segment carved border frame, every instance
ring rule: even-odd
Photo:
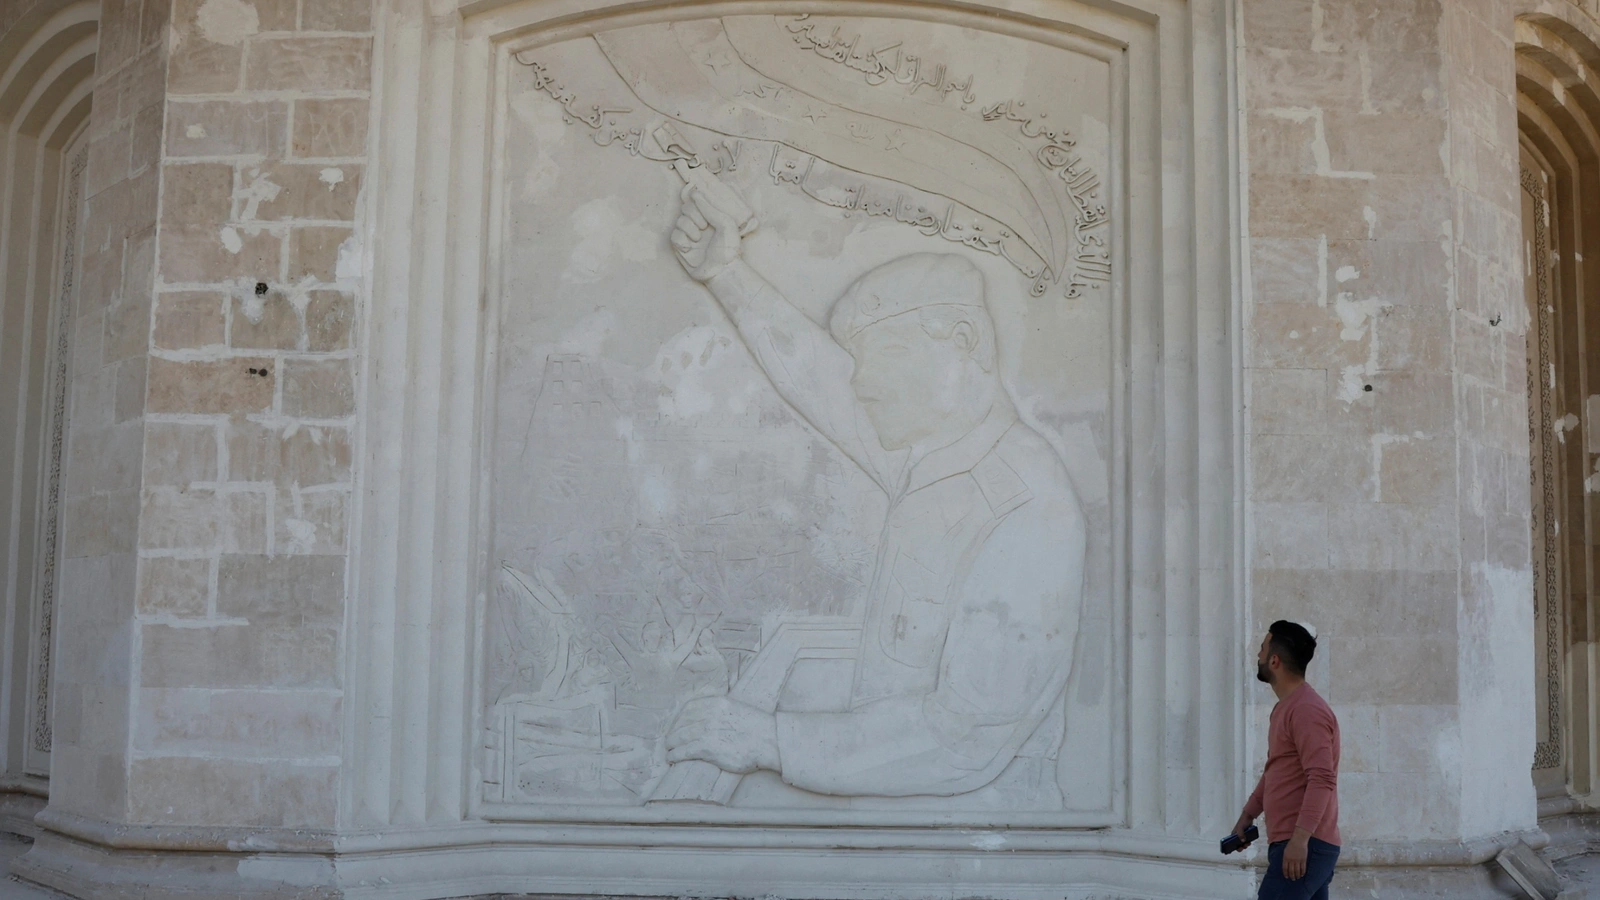
[[[492,210],[484,173],[491,171],[495,61],[513,41],[633,14],[699,18],[715,12],[838,11],[838,2],[605,3],[598,0],[480,0],[457,9],[447,0],[399,0],[381,13],[368,260],[372,289],[362,387],[361,482],[353,526],[360,537],[352,565],[346,636],[346,777],[341,780],[340,826],[361,832],[475,819],[479,625],[466,611],[482,606],[487,567],[482,441],[489,408],[482,374],[493,369],[493,303],[484,256]],[[919,815],[917,820],[852,814],[839,846],[886,849],[917,833],[920,846],[971,850],[959,827],[1032,829],[1046,843],[1068,838],[1071,828],[1133,827],[1201,852],[1191,836],[1237,802],[1238,776],[1244,749],[1242,681],[1220,676],[1241,665],[1244,619],[1237,484],[1239,198],[1231,50],[1233,6],[1223,0],[1148,0],[1112,7],[1033,0],[974,2],[884,3],[897,16],[983,16],[989,27],[1076,31],[1062,15],[1075,8],[1121,22],[1137,39],[1127,65],[1147,71],[1153,91],[1128,132],[1152,152],[1129,165],[1151,250],[1122,319],[1127,339],[1122,410],[1130,433],[1124,535],[1129,575],[1122,643],[1127,675],[1124,798],[1111,821]],[[550,841],[551,827],[623,826],[645,847],[691,822],[561,808],[526,826],[530,842]],[[809,821],[786,810],[693,818],[706,849],[764,842],[760,832],[722,829],[736,824],[808,829],[839,822]]]
[[[1547,740],[1536,742],[1533,769],[1561,767],[1565,755],[1562,728],[1563,692],[1561,638],[1563,611],[1559,486],[1561,481],[1558,461],[1554,444],[1556,403],[1555,388],[1547,374],[1555,371],[1554,322],[1556,301],[1551,275],[1550,206],[1543,173],[1524,167],[1520,177],[1521,189],[1532,199],[1534,213],[1531,267],[1535,278],[1535,309],[1531,310],[1530,349],[1534,355],[1528,367],[1529,441],[1537,453],[1530,470],[1534,539],[1532,562],[1536,629],[1535,638],[1542,646],[1538,661],[1546,697],[1543,712],[1546,722]]]
[[[1127,683],[1125,641],[1128,586],[1127,541],[1129,494],[1127,487],[1127,292],[1130,249],[1126,216],[1118,215],[1129,194],[1127,177],[1129,148],[1125,147],[1130,89],[1124,42],[1114,34],[1094,33],[1086,22],[1073,31],[1015,22],[992,23],[964,15],[954,21],[1010,37],[1035,41],[1100,60],[1110,68],[1112,121],[1112,170],[1102,180],[1110,188],[1115,236],[1110,289],[1067,300],[1057,288],[1029,303],[1113,303],[1113,383],[1108,405],[1112,431],[1110,473],[1112,544],[1110,612],[1113,618],[1112,681],[1125,687]],[[937,817],[955,824],[982,826],[1026,823],[1052,827],[1101,827],[1121,824],[1126,792],[1126,689],[1113,699],[1110,757],[1113,780],[1110,803],[1105,809],[999,815],[985,812],[894,812],[865,809],[837,810],[714,808],[699,805],[661,808],[486,801],[474,790],[472,809],[483,818],[499,821],[556,821],[707,822],[832,825],[916,825]],[[531,31],[514,29],[510,40],[496,40],[493,64],[495,124],[488,148],[495,151],[495,137],[504,131],[505,89],[518,54],[608,28],[686,18],[680,10],[665,9]],[[501,257],[508,251],[501,237],[503,190],[492,190],[488,205],[485,274],[490,353],[495,347],[494,325],[499,319]],[[902,8],[857,0],[846,11],[856,17],[893,14],[902,19],[925,18]],[[485,535],[492,533],[492,498],[485,493],[479,525]],[[492,406],[495,390],[493,373],[486,365],[483,393]],[[487,181],[498,187],[508,175],[498,159]],[[484,417],[483,447],[492,444],[492,414]],[[693,10],[688,19],[726,14],[725,9]],[[493,462],[486,452],[479,461],[486,477]],[[492,566],[479,574],[488,591]],[[480,713],[484,703],[475,691],[473,713]],[[481,665],[473,673],[475,689],[482,683]],[[476,613],[480,631],[485,620],[481,603]],[[474,759],[474,781],[479,780],[480,757]],[[473,728],[481,734],[483,723],[479,718]],[[481,655],[483,636],[474,650]]]
[[[40,518],[42,538],[38,553],[32,651],[32,685],[29,717],[29,755],[50,753],[52,745],[50,694],[56,592],[59,582],[61,503],[66,446],[65,435],[67,421],[70,354],[69,342],[75,294],[82,180],[88,164],[88,147],[84,143],[70,159],[68,179],[63,192],[63,223],[60,240],[56,319],[52,327],[52,353],[49,382],[48,443],[43,454],[46,480]]]

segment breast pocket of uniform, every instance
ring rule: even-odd
[[[889,657],[903,664],[918,668],[933,666],[938,663],[948,626],[947,596],[949,584],[944,576],[901,551],[895,556],[886,598],[887,605],[884,626],[880,634],[883,650]]]

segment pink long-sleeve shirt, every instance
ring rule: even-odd
[[[1336,846],[1341,843],[1338,825],[1337,776],[1340,753],[1340,740],[1337,720],[1331,708],[1309,684],[1303,684],[1277,703],[1270,716],[1268,757],[1263,775],[1243,810],[1251,819],[1266,812],[1269,843],[1291,839],[1297,827],[1306,829],[1314,838]]]

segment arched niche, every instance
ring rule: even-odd
[[[78,225],[87,165],[87,131],[98,43],[98,2],[37,4],[0,34],[0,286],[0,429],[9,438],[0,444],[0,571],[4,572],[5,669],[0,674],[0,718],[5,725],[0,806],[8,830],[31,833],[31,817],[47,796],[50,767],[52,636],[59,553],[58,538],[67,450],[65,440]]]

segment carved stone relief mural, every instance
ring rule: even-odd
[[[494,374],[492,582],[484,615],[484,800],[511,809],[555,805],[1103,811],[1112,804],[1118,669],[1114,548],[1118,336],[1111,71],[1107,60],[1068,48],[938,23],[800,15],[735,17],[626,27],[516,52],[506,85],[495,267],[500,308]]]

